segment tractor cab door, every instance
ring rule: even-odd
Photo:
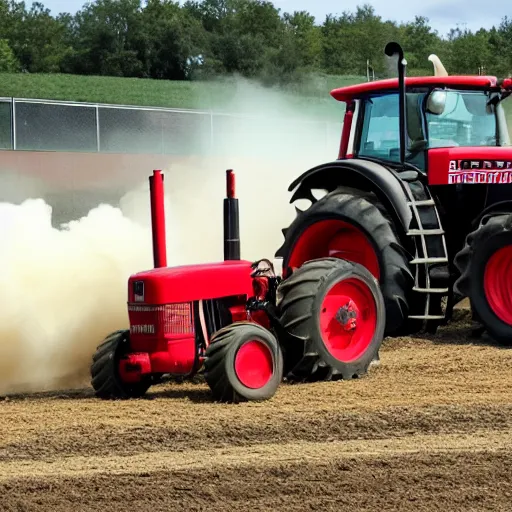
[[[398,93],[389,93],[362,98],[362,114],[361,135],[356,153],[359,156],[365,156],[379,160],[400,163],[399,98]],[[426,136],[424,116],[422,116],[422,107],[425,95],[424,93],[413,94],[409,93],[407,97],[407,132],[408,146],[406,150],[406,160],[424,172],[426,171]]]
[[[407,93],[406,98],[406,116],[407,122],[408,146],[406,154],[406,160],[418,168],[425,173],[427,169],[427,157],[428,137],[423,109],[426,93]]]

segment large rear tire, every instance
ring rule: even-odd
[[[91,368],[91,383],[97,397],[104,399],[120,399],[139,398],[145,395],[152,384],[151,378],[145,378],[141,382],[135,383],[123,383],[120,377],[118,369],[121,357],[125,354],[129,347],[129,330],[119,330],[109,335],[98,347],[93,357],[93,362]]]
[[[512,345],[512,214],[501,214],[490,218],[476,230],[468,235],[464,249],[456,257],[454,262],[461,275],[455,284],[455,291],[464,297],[469,297],[475,319],[483,325],[494,339],[503,344]]]
[[[386,335],[391,335],[406,328],[409,310],[408,299],[414,285],[414,279],[408,263],[412,258],[401,244],[393,223],[382,204],[378,200],[374,194],[345,187],[341,187],[326,195],[299,214],[288,228],[283,230],[285,240],[277,255],[283,257],[283,271],[301,266],[305,261],[333,256],[358,263],[368,269],[379,282],[385,304],[386,314]]]
[[[273,334],[258,324],[247,322],[237,322],[219,330],[212,336],[211,343],[206,352],[204,377],[211,390],[215,401],[237,403],[249,401],[261,401],[270,399],[276,392],[282,380],[283,374],[283,356],[279,345]]]
[[[378,353],[384,337],[385,323],[385,309],[384,300],[377,281],[366,268],[358,264],[336,258],[327,258],[307,262],[281,283],[278,289],[278,312],[282,328],[296,341],[286,346],[286,378],[291,381],[308,381],[342,379],[351,379],[365,374],[373,360],[378,359]]]

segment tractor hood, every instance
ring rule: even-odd
[[[428,150],[428,179],[430,185],[465,184],[512,184],[512,147],[452,147],[432,149]]]
[[[187,302],[204,299],[211,299],[239,295],[252,295],[251,261],[239,260],[203,264],[160,268],[154,269],[131,275],[128,282],[128,303],[158,305]]]

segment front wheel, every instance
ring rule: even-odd
[[[214,334],[205,355],[204,372],[205,379],[209,386],[216,401],[237,403],[248,401],[261,401],[270,399],[276,392],[283,375],[283,358],[280,346],[273,334],[263,327],[257,324],[249,322],[237,322],[221,329]]]
[[[287,365],[287,380],[330,380],[336,378],[351,379],[366,373],[372,361],[378,360],[378,353],[384,337],[386,314],[383,296],[375,277],[362,265],[338,258],[326,258],[306,262],[278,287],[278,310],[282,327],[296,342],[287,345],[287,363],[293,359],[293,366]]]
[[[142,381],[135,383],[127,383],[123,382],[119,374],[119,366],[120,360],[129,348],[129,330],[120,330],[109,335],[97,349],[93,357],[93,362],[91,366],[91,383],[97,397],[104,399],[120,399],[139,398],[143,396],[152,385],[152,381],[150,377],[145,377]]]

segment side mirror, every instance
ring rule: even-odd
[[[426,107],[428,112],[435,115],[440,115],[444,112],[446,104],[447,99],[447,95],[446,91],[436,90],[431,93],[428,98]]]

